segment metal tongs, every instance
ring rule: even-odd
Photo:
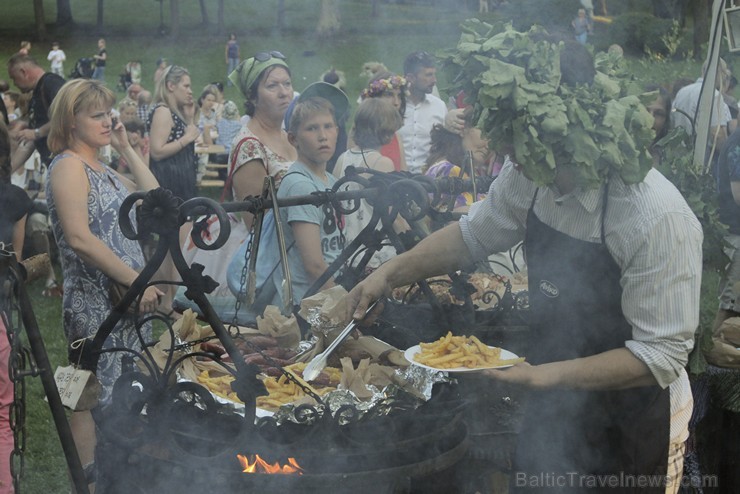
[[[275,228],[278,244],[283,277],[281,288],[281,294],[283,301],[282,314],[288,316],[292,313],[293,303],[291,274],[288,261],[284,230],[283,230],[273,177],[268,175],[264,180],[262,195],[262,199],[271,198],[272,200]],[[255,227],[252,242],[252,249],[250,253],[248,275],[248,289],[246,295],[246,301],[249,306],[254,305],[256,294],[256,268],[265,210],[263,209],[255,215],[254,222]]]
[[[339,334],[329,345],[323,352],[317,355],[308,363],[303,372],[303,379],[307,381],[313,381],[326,366],[328,357],[347,337],[356,327],[359,321],[353,319]],[[378,301],[374,301],[368,308],[365,313],[365,315],[369,314],[372,309],[377,305]]]

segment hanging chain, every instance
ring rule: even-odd
[[[0,298],[5,299],[4,303],[0,305],[0,316],[5,327],[9,346],[8,367],[8,377],[13,386],[13,400],[9,407],[9,424],[13,435],[14,445],[9,458],[11,475],[16,494],[21,493],[21,480],[24,474],[27,430],[26,429],[26,404],[27,392],[25,377],[30,376],[37,376],[39,373],[29,349],[24,347],[21,335],[20,311],[14,300],[15,282],[11,276],[4,280],[7,284],[2,289],[4,293],[0,294]]]
[[[294,383],[308,395],[315,399],[319,403],[323,403],[322,399],[313,390],[298,379],[290,372],[286,371],[281,365],[253,344],[246,338],[240,336],[238,330],[238,315],[242,305],[242,295],[246,298],[248,273],[249,266],[256,221],[253,220],[251,226],[244,258],[244,265],[241,270],[238,296],[235,296],[234,315],[230,324],[227,329],[232,338],[243,340],[252,351],[261,355],[270,366],[280,370],[283,375],[290,381]],[[215,336],[178,346],[177,348],[183,348],[187,346],[193,346],[198,343],[204,342],[214,338]]]
[[[242,305],[241,294],[246,298],[247,294],[246,288],[247,282],[250,259],[250,255],[252,248],[256,222],[254,216],[249,232],[248,239],[244,259],[244,264],[241,271],[240,278],[239,292],[235,298],[234,313],[232,320],[228,328],[227,328],[230,334],[238,333],[238,315]]]

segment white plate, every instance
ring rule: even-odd
[[[513,364],[499,366],[483,367],[470,368],[466,367],[447,368],[445,369],[432,367],[415,361],[414,356],[422,351],[419,344],[409,348],[404,352],[404,356],[411,364],[428,369],[437,371],[457,373],[472,372],[477,372],[488,369],[501,369],[511,367]],[[514,359],[518,358],[517,354],[501,348],[500,358],[503,360]],[[496,348],[494,347],[489,347],[490,348]]]

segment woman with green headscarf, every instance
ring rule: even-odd
[[[250,118],[234,139],[229,159],[229,175],[225,187],[226,194],[238,200],[250,195],[260,195],[264,179],[268,175],[274,176],[277,184],[297,157],[296,151],[288,140],[287,134],[282,126],[284,115],[294,96],[290,71],[285,61],[285,56],[277,51],[258,53],[253,57],[241,62],[228,78],[239,88],[246,98],[246,113]],[[251,227],[252,215],[245,212],[244,219],[247,227]]]

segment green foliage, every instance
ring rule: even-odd
[[[617,55],[600,54],[597,63],[598,71],[593,84],[573,87],[561,83],[560,53],[564,45],[547,41],[545,30],[536,26],[525,32],[516,31],[510,24],[494,26],[475,20],[467,20],[462,26],[463,32],[457,47],[442,53],[443,69],[452,83],[452,92],[464,90],[467,102],[474,106],[476,121],[491,141],[495,149],[513,149],[514,155],[528,177],[539,185],[550,184],[554,179],[557,166],[571,169],[578,184],[595,188],[611,173],[617,173],[628,183],[636,183],[642,180],[653,164],[647,149],[653,137],[652,118],[636,96],[627,96],[625,82],[628,78]]]
[[[544,27],[551,31],[561,29],[571,32],[571,21],[577,16],[577,10],[580,6],[578,3],[571,0],[549,0],[547,3],[547,8],[543,8],[543,4],[542,0],[517,0],[515,1],[509,1],[508,4],[501,8],[503,18],[507,19],[511,19],[514,26],[517,30],[524,31],[529,29],[534,25],[539,25]]]
[[[681,32],[674,20],[658,18],[646,13],[633,12],[615,17],[613,21],[606,29],[601,44],[605,45],[618,44],[628,53],[638,55],[649,53],[655,53],[665,56],[675,56],[680,44]]]
[[[702,225],[704,235],[703,252],[704,268],[719,271],[723,270],[728,260],[723,250],[724,242],[724,237],[727,231],[726,226],[720,222],[718,212],[719,204],[715,181],[711,174],[697,168],[693,163],[693,147],[688,136],[683,128],[675,128],[655,145],[656,149],[660,156],[660,161],[656,168],[674,184],[682,194]]]

